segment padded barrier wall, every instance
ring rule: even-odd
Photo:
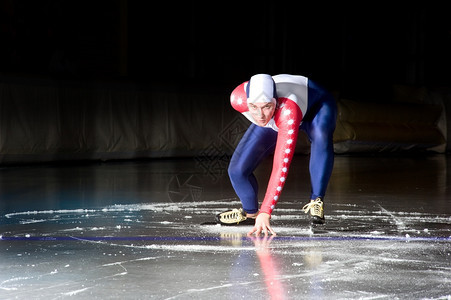
[[[59,161],[66,160],[100,160],[173,157],[192,157],[201,159],[213,156],[224,157],[231,155],[234,149],[250,123],[243,116],[232,109],[229,103],[229,93],[235,87],[212,89],[208,90],[194,87],[176,88],[158,84],[141,85],[122,83],[103,83],[69,82],[46,79],[4,79],[0,78],[0,165],[22,163]],[[339,107],[352,104],[352,108],[341,112],[335,134],[335,149],[337,153],[356,152],[361,151],[362,141],[365,146],[363,151],[380,151],[398,143],[388,140],[372,140],[368,133],[381,134],[377,129],[382,129],[368,114],[375,111],[367,106],[351,102],[341,102]],[[410,127],[412,137],[429,138],[427,147],[432,147],[435,139],[440,147],[446,141],[435,125],[434,120],[429,120],[427,134],[421,137],[419,127]],[[295,153],[302,154],[309,154],[309,143],[305,134],[300,133]],[[381,123],[385,117],[390,118],[390,108],[383,107],[387,111],[379,114]],[[402,144],[408,148],[418,142],[406,140]],[[363,125],[372,127],[368,130],[361,133]],[[381,132],[384,136],[391,129],[385,129]],[[406,124],[405,119],[403,125],[399,130],[405,130]],[[438,116],[434,106],[433,118]],[[358,120],[360,113],[364,120]],[[432,139],[431,131],[436,138]]]

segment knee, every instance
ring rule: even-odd
[[[329,127],[317,127],[316,129],[312,131],[310,136],[312,143],[316,143],[327,144],[333,142],[333,134],[334,130]]]
[[[315,130],[315,132],[311,135],[312,151],[317,152],[315,151],[319,151],[322,153],[327,152],[332,152],[333,150],[333,131],[325,130]]]
[[[247,178],[249,175],[249,173],[245,168],[244,169],[242,164],[234,163],[232,161],[229,166],[228,169],[229,178],[233,181],[242,180],[240,179]]]
[[[229,178],[233,181],[243,176],[241,168],[238,165],[231,162],[228,168],[228,170]]]

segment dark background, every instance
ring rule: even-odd
[[[377,2],[367,2],[363,5],[309,4],[293,2],[289,5],[276,4],[271,1],[250,4],[230,2],[161,2],[121,0],[87,1],[25,0],[0,0],[0,72],[4,75],[43,77],[88,81],[125,81],[146,84],[165,83],[177,85],[189,85],[195,88],[211,86],[229,89],[256,73],[287,73],[304,75],[345,96],[365,100],[387,95],[393,84],[435,87],[449,87],[451,80],[451,23],[448,10],[443,7],[428,7],[412,4],[400,8]]]

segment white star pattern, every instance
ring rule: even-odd
[[[279,105],[278,109],[280,109],[279,120],[276,120],[278,127],[279,125],[278,147],[282,147],[278,155],[279,163],[276,165],[278,170],[277,179],[278,184],[271,184],[273,191],[268,185],[269,190],[267,207],[270,213],[271,213],[278,201],[287,177],[289,165],[295,149],[297,132],[302,118],[302,113],[298,107],[296,107],[297,104],[288,99],[279,99]]]
[[[232,104],[236,103],[238,105],[242,105],[243,103],[243,97],[238,95],[232,94],[231,97],[231,102]]]

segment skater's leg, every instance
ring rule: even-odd
[[[334,99],[330,96],[329,96],[314,104],[311,112],[314,113],[311,120],[307,120],[302,124],[301,128],[306,131],[311,141],[311,154],[309,167],[310,171],[312,189],[311,192],[311,199],[322,198],[324,197],[332,172],[334,161],[333,138],[333,133],[335,129],[336,119],[336,104]]]
[[[274,150],[277,138],[277,132],[270,128],[260,127],[252,124],[244,135],[232,156],[228,170],[229,176],[233,187],[235,191],[242,203],[243,209],[250,214],[258,213],[258,184],[253,172],[263,159],[273,152]]]

